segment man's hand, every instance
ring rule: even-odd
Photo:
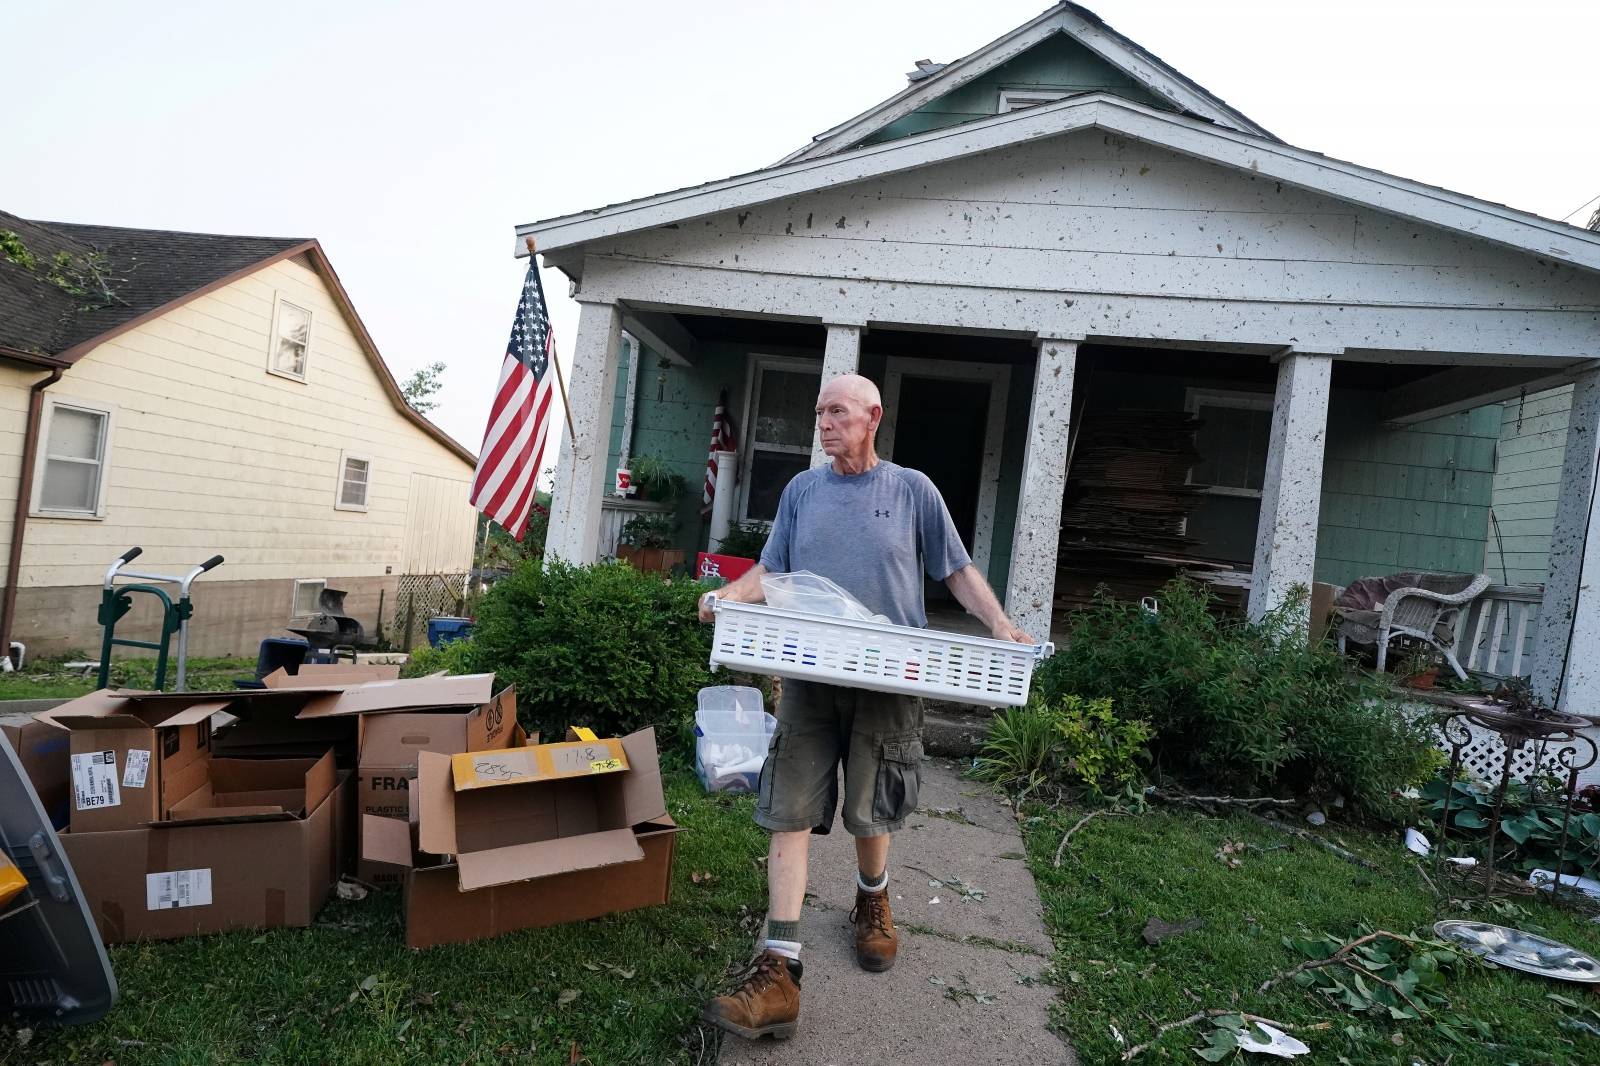
[[[699,622],[710,624],[714,621],[714,613],[710,605],[709,597],[713,596],[731,602],[759,603],[764,601],[765,597],[764,587],[761,583],[761,577],[768,572],[758,563],[737,580],[719,589],[703,594],[698,601],[697,610]]]
[[[1029,644],[1036,643],[1031,636],[1018,628],[1006,617],[1002,616],[992,627],[992,636],[997,639]]]

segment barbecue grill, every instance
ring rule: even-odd
[[[311,657],[335,657],[342,652],[352,659],[357,650],[371,648],[375,643],[375,639],[367,635],[361,621],[344,613],[345,590],[324,587],[319,596],[320,612],[310,617],[306,625],[287,627],[288,631],[307,638]]]

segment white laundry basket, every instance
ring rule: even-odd
[[[735,670],[989,706],[1018,706],[1026,703],[1034,667],[1054,650],[1051,644],[1031,645],[975,636],[875,622],[840,619],[712,598],[715,626],[710,664]]]

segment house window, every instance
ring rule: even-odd
[[[1273,415],[1274,397],[1267,393],[1189,390],[1187,408],[1203,423],[1196,436],[1196,446],[1202,458],[1190,469],[1189,483],[1207,486],[1207,491],[1217,494],[1257,498],[1261,497]]]
[[[52,400],[36,475],[34,509],[37,513],[66,517],[96,518],[104,514],[104,491],[111,418],[110,411]]]
[[[749,442],[745,457],[743,521],[773,521],[782,491],[792,477],[809,468],[816,416],[815,407],[821,377],[818,365],[812,361],[759,356],[754,359],[747,412],[751,412]]]
[[[367,510],[368,490],[371,462],[369,457],[344,451],[341,455],[339,484],[336,507],[340,509],[363,511]]]
[[[280,298],[276,303],[269,358],[269,368],[272,372],[300,380],[305,380],[312,321],[312,312]]]
[[[327,584],[324,579],[295,579],[291,613],[292,617],[307,617],[321,613],[320,597]]]
[[[1056,101],[1065,98],[1069,93],[1062,91],[1038,90],[1013,90],[1000,90],[998,101],[997,114],[1003,114]]]

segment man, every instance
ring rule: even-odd
[[[806,885],[809,836],[829,832],[838,798],[838,767],[844,770],[843,822],[854,839],[858,864],[854,938],[857,962],[868,971],[886,971],[896,959],[897,937],[888,902],[887,871],[890,837],[916,809],[922,748],[920,705],[910,697],[787,679],[783,684],[777,726],[761,776],[755,820],[772,833],[768,860],[769,912],[764,948],[749,978],[731,994],[711,1000],[703,1014],[708,1021],[741,1036],[787,1038],[797,1029],[801,975],[799,925]],[[1025,642],[1030,639],[1008,619],[982,574],[973,566],[938,490],[925,475],[877,458],[873,438],[884,414],[878,388],[864,376],[848,375],[833,379],[822,388],[815,410],[822,448],[832,463],[795,476],[782,493],[775,522],[758,566],[714,595],[733,602],[762,601],[762,574],[806,570],[830,578],[874,611],[901,625],[924,626],[923,574],[945,582],[962,605],[985,624],[996,638]],[[698,612],[703,622],[713,618],[705,596]]]

